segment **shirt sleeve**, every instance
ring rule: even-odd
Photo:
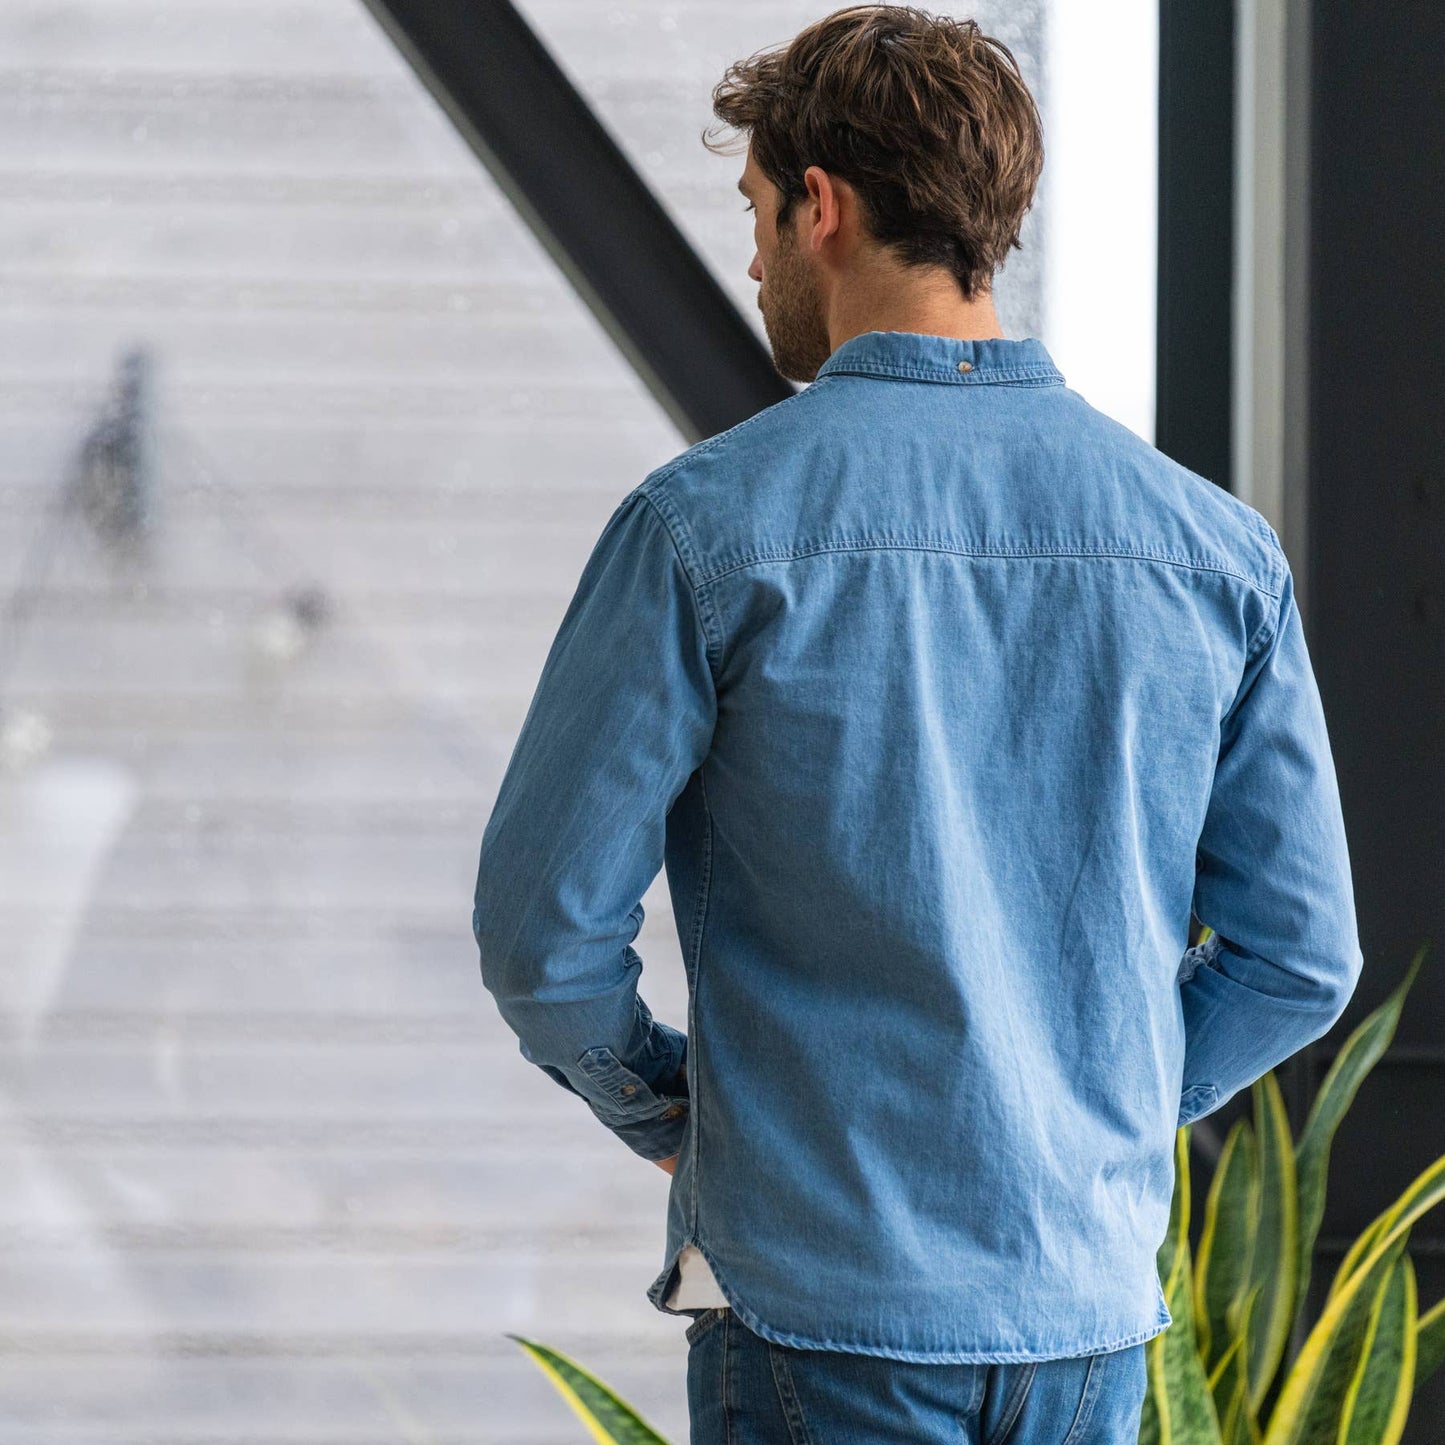
[[[1363,967],[1342,809],[1321,700],[1309,658],[1290,571],[1272,527],[1269,533],[1281,560],[1283,580],[1274,614],[1261,625],[1267,636],[1252,648],[1239,691],[1221,726],[1221,742],[1208,810],[1197,849],[1194,912],[1214,932],[1185,954],[1178,971],[1186,1038],[1179,1124],[1213,1113],[1231,1096],[1328,1030],[1344,1010]]]
[[[702,613],[671,529],[650,497],[639,487],[620,502],[595,543],[546,660],[483,834],[472,918],[483,980],[526,1057],[561,1086],[583,1097],[598,1119],[643,1158],[660,1160],[678,1153],[690,1105],[680,1075],[687,1036],[654,1018],[637,989],[643,961],[631,945],[644,919],[641,897],[663,865],[666,814],[710,749],[717,704]]]

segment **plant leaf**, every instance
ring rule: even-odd
[[[1432,1195],[1438,1184],[1439,1171],[1445,1167],[1445,1156],[1441,1156],[1409,1185],[1399,1198],[1369,1225],[1347,1252],[1337,1270],[1326,1299],[1327,1305],[1343,1288],[1350,1278],[1394,1226],[1406,1215],[1413,1211],[1419,1198]]]
[[[1312,1445],[1326,1432],[1325,1438],[1337,1438],[1339,1411],[1358,1359],[1374,1305],[1382,1296],[1388,1275],[1403,1252],[1412,1224],[1445,1198],[1445,1159],[1443,1155],[1415,1180],[1383,1217],[1391,1222],[1382,1230],[1372,1225],[1377,1240],[1328,1301],[1287,1376],[1265,1434],[1264,1445]]]
[[[1413,1393],[1416,1356],[1417,1298],[1415,1273],[1410,1256],[1406,1252],[1390,1272],[1374,1313],[1361,1362],[1347,1394],[1339,1425],[1339,1438],[1343,1445],[1394,1445],[1401,1438]]]
[[[1287,1114],[1276,1077],[1272,1070],[1253,1083],[1259,1207],[1249,1274],[1249,1285],[1261,1288],[1256,1325],[1248,1337],[1248,1375],[1251,1407],[1258,1412],[1282,1359],[1293,1320],[1298,1230],[1298,1207],[1293,1144]]]
[[[1388,1209],[1364,1229],[1347,1251],[1337,1269],[1326,1296],[1326,1304],[1335,1297],[1361,1262],[1387,1231],[1390,1214]]]
[[[1233,1376],[1233,1390],[1228,1400],[1221,1426],[1222,1445],[1260,1445],[1261,1434],[1248,1402],[1246,1374],[1242,1370]]]
[[[1225,1140],[1210,1183],[1195,1270],[1195,1315],[1200,1354],[1210,1372],[1231,1345],[1237,1333],[1230,1320],[1231,1312],[1236,1313],[1249,1286],[1258,1206],[1257,1168],[1253,1132],[1248,1119],[1238,1118]]]
[[[1230,1328],[1232,1336],[1229,1346],[1209,1374],[1209,1383],[1221,1424],[1221,1434],[1225,1445],[1245,1445],[1259,1440],[1258,1424],[1248,1399],[1247,1342],[1254,1310],[1259,1297],[1259,1287],[1255,1285],[1237,1310],[1231,1311]]]
[[[1395,1264],[1403,1255],[1406,1240],[1399,1236],[1383,1246],[1382,1251],[1371,1255],[1371,1264],[1360,1272],[1322,1316],[1287,1377],[1265,1436],[1266,1445],[1314,1445],[1318,1442],[1342,1440],[1340,1430],[1355,1379],[1367,1358],[1367,1347]],[[1328,1328],[1319,1328],[1328,1319]]]
[[[651,1428],[637,1412],[594,1375],[569,1357],[545,1345],[508,1332],[507,1337],[516,1340],[536,1362],[588,1428],[594,1440],[602,1445],[669,1445],[664,1437]]]
[[[1360,1085],[1392,1042],[1406,997],[1430,945],[1426,944],[1417,952],[1402,979],[1386,1000],[1362,1021],[1347,1038],[1325,1076],[1301,1134],[1296,1155],[1300,1215],[1297,1252],[1296,1314],[1305,1308],[1314,1247],[1324,1210],[1328,1164],[1332,1142],[1339,1123],[1353,1102]]]
[[[1416,1388],[1430,1377],[1445,1361],[1445,1299],[1444,1298],[1419,1319],[1417,1330]]]
[[[1221,1445],[1217,1416],[1195,1337],[1191,1266],[1188,1233],[1190,1215],[1188,1125],[1175,1130],[1175,1178],[1169,1226],[1157,1256],[1164,1295],[1173,1319],[1169,1327],[1146,1342],[1147,1389],[1139,1438],[1141,1445]]]

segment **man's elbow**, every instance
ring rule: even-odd
[[[1319,1022],[1316,1038],[1326,1033],[1342,1015],[1354,994],[1363,970],[1363,952],[1357,939],[1352,948],[1342,953],[1331,963],[1318,969],[1315,975],[1316,984],[1315,999],[1319,1015]]]
[[[472,893],[472,928],[483,983],[501,1006],[528,990],[535,980],[535,970],[529,966],[530,898],[518,887],[516,869],[510,864],[518,846],[511,840],[494,836],[498,818],[494,812],[483,838]]]
[[[548,955],[502,908],[474,907],[473,926],[481,978],[502,1020],[520,1040],[523,1054],[533,1062],[570,1063],[575,1054],[567,1037],[571,1021],[568,1000],[547,984]]]
[[[477,947],[480,972],[484,986],[493,997],[504,1017],[508,1016],[512,1004],[525,998],[530,989],[517,950],[514,945],[515,931],[503,928],[499,913],[478,903],[473,907],[472,932]]]

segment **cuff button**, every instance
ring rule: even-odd
[[[673,1105],[663,1112],[662,1118],[675,1118],[682,1114],[684,1108],[680,1105]]]

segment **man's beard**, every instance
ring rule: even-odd
[[[832,350],[812,271],[803,261],[790,228],[782,226],[773,257],[766,268],[758,296],[765,328],[772,351],[774,367],[784,378],[801,382],[811,382]]]

